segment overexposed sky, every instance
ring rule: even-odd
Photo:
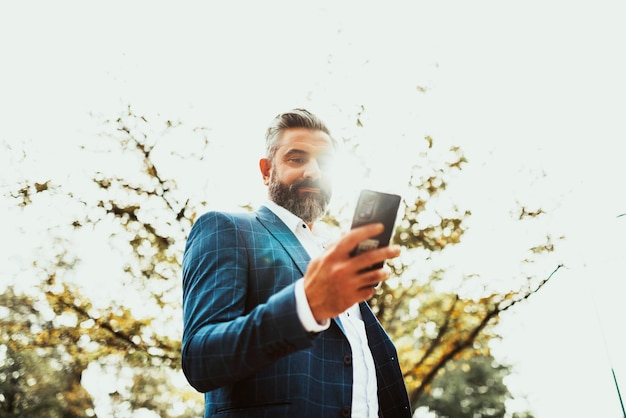
[[[469,161],[462,173],[450,182],[447,198],[472,212],[465,244],[439,261],[461,275],[475,273],[504,287],[529,271],[550,273],[560,262],[566,265],[543,290],[502,317],[503,341],[493,351],[515,365],[509,384],[516,396],[525,396],[537,417],[621,417],[621,413],[609,366],[626,386],[626,338],[623,331],[626,251],[622,238],[626,230],[626,198],[624,191],[626,143],[626,60],[624,54],[626,4],[621,1],[462,1],[318,2],[248,0],[231,2],[27,2],[0,4],[0,42],[3,60],[0,69],[0,141],[15,147],[25,146],[38,163],[9,172],[0,167],[3,183],[24,175],[70,182],[87,169],[88,161],[61,159],[98,132],[98,120],[115,116],[130,104],[136,113],[182,121],[186,126],[207,126],[211,154],[200,164],[179,173],[183,186],[203,196],[209,190],[223,208],[262,199],[265,193],[257,169],[265,126],[277,112],[305,105],[328,121],[336,136],[354,138],[373,173],[369,179],[346,172],[338,178],[337,193],[345,196],[362,187],[396,190],[404,184],[428,134],[442,147],[460,145]],[[558,250],[530,267],[519,265],[530,245],[542,240],[550,232]],[[518,203],[548,212],[535,223],[512,223]],[[21,249],[11,260],[26,260],[30,242],[2,246],[2,251]],[[363,106],[361,129],[353,123]]]

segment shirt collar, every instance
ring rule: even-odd
[[[313,238],[323,246],[326,246],[332,239],[334,235],[330,229],[322,222],[317,222],[315,225],[315,231],[309,229],[307,224],[300,218],[285,208],[268,199],[262,204],[265,206],[275,214],[296,236],[300,236],[303,232],[303,226],[311,233]]]
[[[288,226],[294,233],[297,229],[297,227],[304,223],[301,219],[283,207],[270,200],[267,200],[262,204],[272,211],[275,215],[279,217],[283,223]]]

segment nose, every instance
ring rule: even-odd
[[[304,176],[305,178],[316,179],[320,178],[322,173],[319,165],[316,158],[311,158],[305,168]]]

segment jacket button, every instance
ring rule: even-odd
[[[344,354],[343,360],[344,364],[348,366],[352,365],[352,356],[350,354],[346,354],[345,356]]]
[[[341,416],[345,418],[349,418],[351,415],[351,408],[348,406],[344,406],[341,410]]]

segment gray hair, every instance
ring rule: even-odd
[[[283,132],[289,129],[296,128],[303,128],[313,130],[319,130],[329,135],[334,146],[336,146],[335,140],[332,137],[329,130],[322,120],[307,110],[301,108],[297,108],[290,111],[276,115],[266,132],[266,156],[271,162],[279,145],[280,138]]]

